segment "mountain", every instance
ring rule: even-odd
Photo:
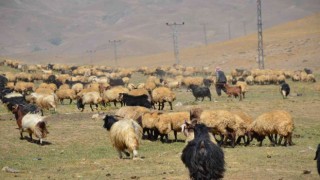
[[[204,26],[206,30],[206,36],[209,44],[236,38],[256,32],[257,15],[256,0],[236,0],[230,1],[218,0],[97,0],[3,0],[0,3],[0,55],[22,59],[28,62],[38,62],[42,63],[53,62],[76,63],[80,64],[89,63],[113,62],[114,56],[114,49],[109,40],[121,40],[117,48],[118,58],[123,59],[131,57],[172,51],[172,29],[165,23],[186,23],[178,28],[178,44],[180,49],[197,47],[204,45]],[[262,1],[262,11],[263,25],[265,29],[319,12],[320,6],[319,0],[284,0],[280,1],[274,0]],[[230,28],[230,36],[229,38],[228,24]]]

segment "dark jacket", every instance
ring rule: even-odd
[[[217,83],[226,83],[227,81],[226,77],[223,71],[217,71],[216,73]]]

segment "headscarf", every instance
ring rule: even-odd
[[[219,67],[216,67],[215,71],[217,72],[223,70]]]

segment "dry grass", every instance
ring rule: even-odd
[[[47,144],[42,146],[20,139],[18,130],[12,114],[9,114],[1,105],[0,126],[1,143],[0,154],[0,167],[8,166],[21,171],[21,173],[11,174],[13,173],[0,172],[0,179],[69,179],[73,178],[96,179],[188,179],[188,173],[180,158],[184,143],[180,142],[165,144],[143,140],[139,153],[144,159],[136,161],[126,159],[118,160],[116,151],[111,147],[107,130],[103,129],[101,120],[96,121],[91,119],[91,113],[88,106],[84,113],[79,113],[74,103],[70,105],[59,105],[57,113],[46,112],[50,133],[46,139]],[[320,138],[320,124],[319,119],[320,95],[319,91],[315,91],[314,84],[306,83],[290,83],[293,92],[303,93],[303,96],[291,96],[284,101],[278,91],[278,86],[273,85],[261,86],[251,86],[247,98],[242,102],[235,100],[229,100],[225,95],[217,98],[213,88],[211,88],[213,96],[219,101],[215,103],[207,100],[200,102],[194,102],[194,97],[184,89],[177,90],[177,99],[174,104],[181,102],[184,106],[174,106],[174,111],[188,110],[192,107],[198,106],[209,109],[240,109],[255,117],[264,112],[276,109],[285,109],[293,115],[296,126],[294,132],[294,146],[288,147],[271,147],[266,139],[262,148],[255,146],[255,140],[249,147],[237,146],[233,149],[228,147],[223,149],[226,157],[227,169],[225,179],[318,179],[314,160],[315,150]],[[138,73],[132,77],[137,81],[141,81],[143,77]],[[102,110],[108,112],[114,112],[114,106]],[[311,174],[303,174],[303,170],[311,170]],[[183,135],[179,135],[179,139],[184,139]],[[169,137],[173,139],[173,133]],[[169,107],[165,106],[167,112]]]

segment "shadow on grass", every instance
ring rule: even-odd
[[[45,145],[50,145],[53,143],[46,141],[42,141],[42,144],[40,144],[40,140],[31,139],[30,137],[26,136],[25,135],[23,139],[20,140],[26,140],[31,143],[40,145],[44,146]]]

